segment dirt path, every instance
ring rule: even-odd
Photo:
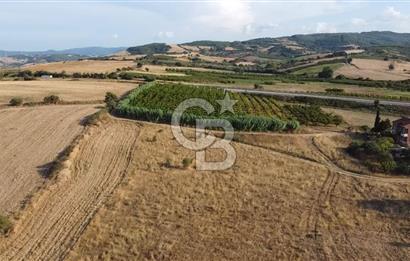
[[[94,105],[75,105],[73,106],[49,106],[26,108],[5,109],[0,111],[0,181],[0,213],[6,214],[10,214],[19,210],[21,202],[25,200],[42,185],[45,180],[42,175],[49,165],[57,156],[62,151],[82,132],[84,128],[81,124],[83,118],[96,112],[97,110]]]
[[[98,127],[91,127],[84,136],[74,150],[65,164],[66,168],[57,174],[57,179],[32,200],[32,204],[26,209],[15,225],[13,232],[8,237],[0,241],[0,260],[62,260],[70,249],[75,243],[106,197],[112,193],[129,169],[131,160],[135,151],[136,141],[139,134],[139,129],[136,124],[114,121],[108,124],[104,124]]]

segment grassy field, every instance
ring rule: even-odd
[[[366,125],[367,126],[372,127],[374,126],[375,118],[375,113],[363,112],[359,111],[349,110],[330,108],[323,108],[324,111],[342,116],[345,122],[351,126],[355,126],[357,127]],[[381,115],[382,119],[389,119],[393,121],[400,118],[400,117],[388,115]]]
[[[255,145],[234,143],[238,158],[234,168],[223,172],[196,172],[194,165],[184,169],[182,162],[184,158],[194,158],[193,152],[183,148],[174,140],[169,127],[144,123],[138,140],[138,151],[133,158],[133,171],[98,212],[70,254],[69,260],[114,260],[141,259],[184,260],[250,260],[259,259],[306,260],[363,259],[395,260],[406,259],[408,252],[406,247],[401,247],[406,241],[407,214],[408,183],[393,183],[382,181],[354,178],[336,174],[324,164],[322,155],[312,143],[316,136],[269,136],[255,136],[258,140]],[[339,139],[325,136],[316,142],[326,153],[337,151],[346,144]],[[277,152],[286,150],[286,143],[296,151],[303,151],[316,161],[308,161],[290,152]],[[213,159],[224,158],[223,152],[209,152]],[[172,162],[172,167],[164,167],[163,162]],[[278,145],[269,140],[284,141]],[[251,136],[246,143],[253,143]]]
[[[337,64],[326,64],[313,66],[299,70],[298,70],[292,73],[298,75],[302,74],[315,75],[316,75],[324,69],[322,68],[329,67],[335,71],[342,67],[344,65],[340,63],[335,63]]]
[[[22,98],[24,102],[35,102],[42,101],[45,96],[54,95],[58,95],[63,101],[103,101],[106,92],[112,92],[118,95],[122,95],[136,87],[136,84],[110,81],[86,80],[77,81],[69,80],[38,80],[36,81],[0,81],[0,104],[6,104],[14,97],[18,97]]]

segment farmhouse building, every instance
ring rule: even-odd
[[[393,134],[396,141],[399,145],[407,147],[410,147],[410,138],[409,140],[410,132],[410,117],[402,117],[402,118],[393,122]]]

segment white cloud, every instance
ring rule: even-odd
[[[316,33],[336,33],[337,31],[336,27],[327,23],[321,22],[316,24]]]
[[[365,19],[359,18],[353,18],[351,21],[352,25],[359,27],[363,27],[368,25],[368,23]]]
[[[117,39],[119,38],[119,35],[118,34],[114,34],[113,33],[112,38]]]
[[[160,32],[156,35],[160,38],[171,38],[175,37],[175,33],[170,31],[164,32],[160,31],[162,32]]]
[[[391,30],[399,32],[408,32],[408,28],[410,27],[410,16],[404,14],[400,11],[393,7],[387,7],[382,14],[381,20],[379,17],[379,20],[375,21],[375,25],[376,24],[378,28],[385,28],[385,30]]]
[[[209,8],[206,14],[201,15],[197,18],[197,22],[198,21],[206,26],[216,28],[220,28],[236,32],[242,32],[246,31],[246,28],[254,22],[254,16],[252,13],[251,8],[249,3],[242,2],[241,0],[226,0],[215,3],[208,4]]]
[[[279,26],[278,24],[270,23],[266,24],[250,24],[246,25],[243,29],[243,32],[247,35],[252,35],[256,34],[269,33],[274,30],[278,28]]]
[[[388,7],[384,12],[384,17],[388,19],[402,19],[406,17],[402,15],[400,11],[397,10],[393,7]]]

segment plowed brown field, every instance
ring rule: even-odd
[[[22,201],[26,199],[43,184],[44,180],[42,173],[47,169],[47,165],[55,159],[59,153],[65,149],[84,128],[80,123],[83,118],[97,111],[92,105],[78,105],[74,106],[55,106],[7,109],[0,110],[0,209],[0,213],[5,214],[10,214],[18,210]]]

